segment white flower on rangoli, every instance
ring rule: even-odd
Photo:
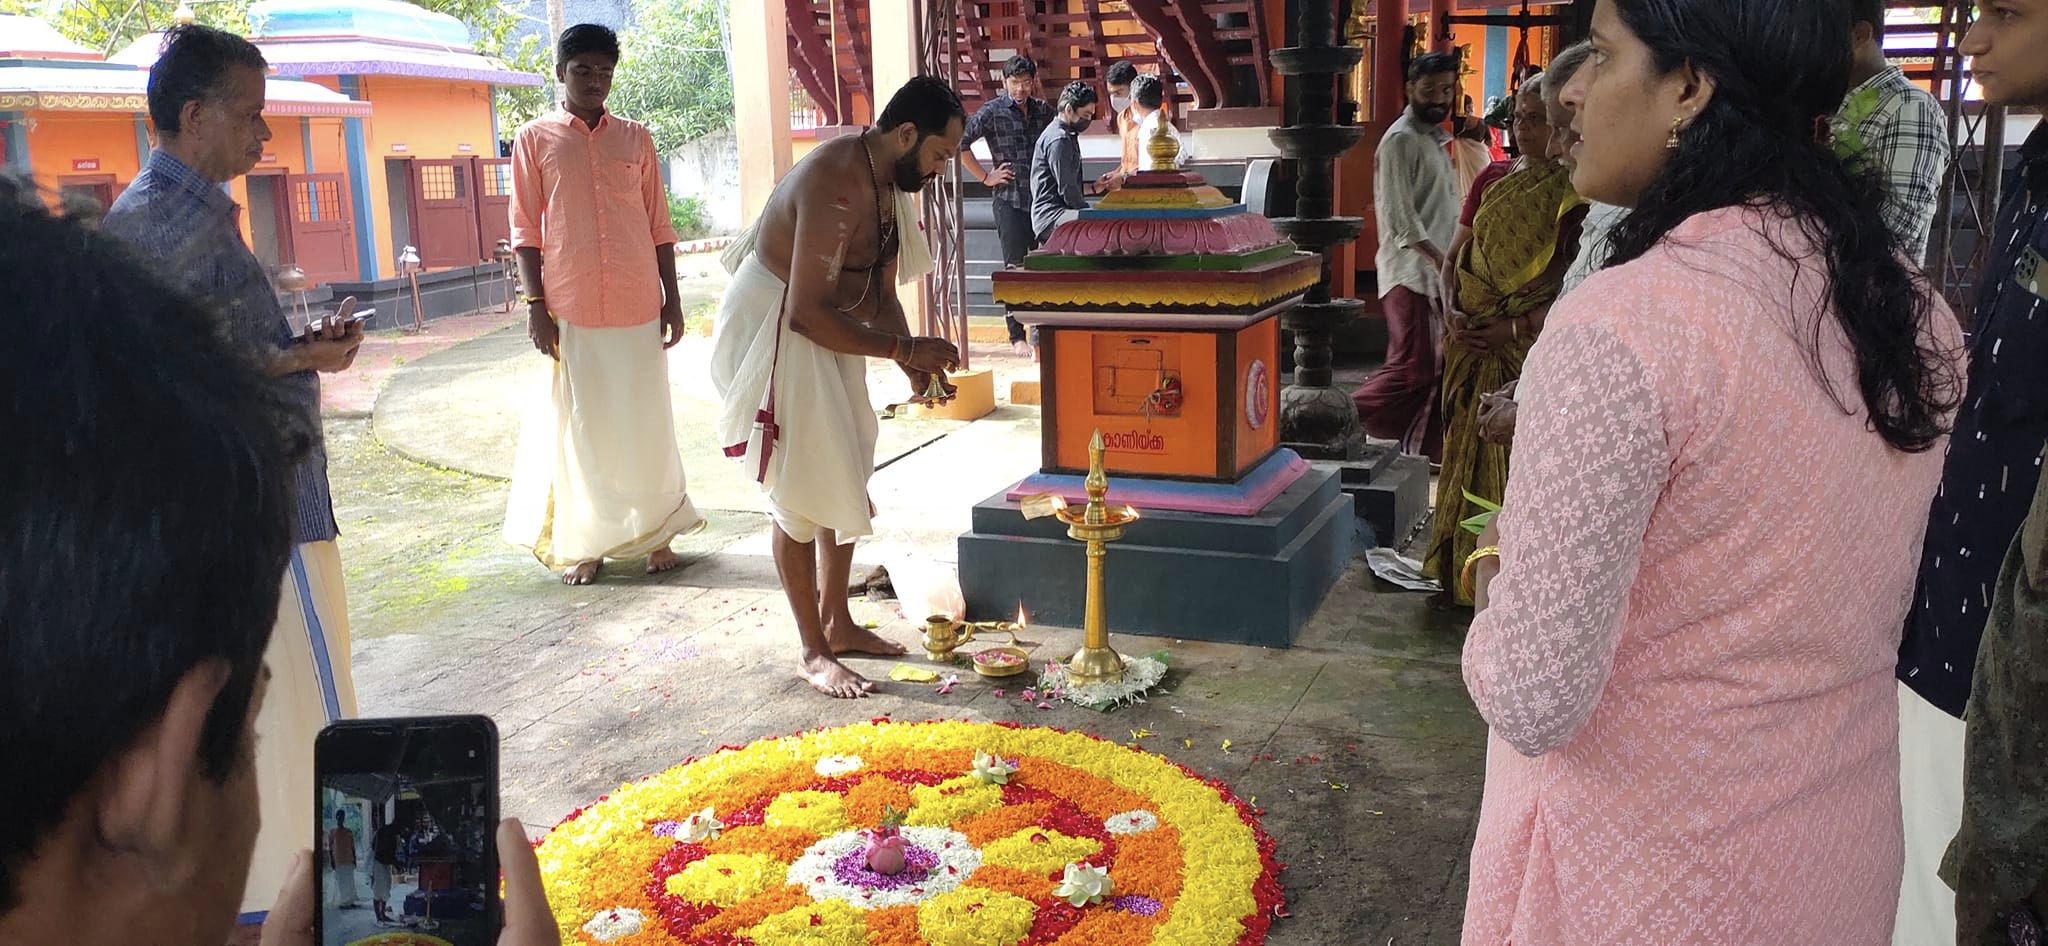
[[[609,942],[637,934],[643,929],[644,915],[634,908],[620,907],[598,912],[582,927],[582,931],[600,942]]]
[[[1132,810],[1113,815],[1105,820],[1105,828],[1111,835],[1136,835],[1154,830],[1160,825],[1157,816],[1146,810]]]
[[[860,770],[864,764],[862,759],[855,755],[830,755],[819,759],[815,764],[814,769],[819,776],[830,778],[843,776]]]
[[[990,753],[983,751],[977,751],[970,774],[984,783],[1002,785],[1007,784],[1008,778],[1018,770],[1018,766]]]
[[[698,843],[717,838],[725,825],[715,817],[713,808],[708,807],[693,815],[679,826],[676,835],[691,843]]]
[[[1066,866],[1063,878],[1053,892],[1055,896],[1066,900],[1072,906],[1077,908],[1100,901],[1113,893],[1114,887],[1107,870],[1084,862]]]
[[[910,826],[899,829],[914,863],[901,874],[885,878],[867,869],[862,854],[869,841],[867,832],[858,830],[841,832],[816,842],[788,868],[786,883],[804,888],[813,901],[837,900],[861,910],[917,905],[963,885],[982,864],[984,855],[966,836],[946,828]]]

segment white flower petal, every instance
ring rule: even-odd
[[[1105,819],[1105,830],[1114,835],[1132,835],[1144,833],[1157,829],[1160,821],[1152,812],[1140,809],[1122,812]]]
[[[637,934],[642,930],[645,920],[644,915],[635,908],[619,907],[598,912],[582,927],[582,931],[600,942],[609,942]]]
[[[858,755],[830,755],[819,759],[814,765],[814,769],[818,775],[828,778],[843,776],[860,770],[865,763]]]

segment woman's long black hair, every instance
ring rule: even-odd
[[[1924,277],[1900,261],[1904,245],[1881,216],[1885,196],[1879,177],[1838,159],[1820,122],[1839,108],[1847,91],[1851,54],[1849,0],[1606,0],[1649,50],[1660,74],[1689,64],[1716,83],[1710,103],[1686,128],[1662,170],[1611,236],[1613,266],[1641,257],[1684,221],[1696,214],[1737,205],[1766,204],[1794,217],[1826,261],[1827,293],[1855,356],[1858,385],[1873,428],[1895,449],[1916,453],[1931,449],[1946,432],[1945,418],[1962,396],[1944,354],[1922,342],[1930,307]],[[1815,370],[1821,370],[1821,320],[1815,320],[1810,352]],[[1792,260],[1792,249],[1780,246],[1777,251]]]

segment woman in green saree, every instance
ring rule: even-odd
[[[1529,79],[1517,95],[1514,117],[1516,143],[1524,150],[1513,169],[1471,197],[1478,202],[1468,239],[1456,243],[1444,275],[1451,306],[1443,352],[1444,455],[1437,495],[1437,510],[1424,560],[1425,574],[1442,581],[1446,590],[1432,601],[1438,608],[1470,604],[1469,591],[1457,586],[1462,561],[1475,548],[1475,537],[1459,526],[1461,520],[1482,510],[1465,500],[1468,493],[1496,504],[1503,498],[1508,476],[1509,446],[1485,442],[1478,431],[1482,407],[1517,379],[1575,253],[1586,204],[1572,189],[1569,170],[1550,155],[1551,128],[1542,91],[1543,77]]]

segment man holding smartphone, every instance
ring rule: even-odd
[[[1038,245],[1033,226],[1031,180],[1033,153],[1036,142],[1055,117],[1052,105],[1035,96],[1038,90],[1037,65],[1029,57],[1013,56],[1004,67],[1004,93],[980,107],[967,121],[959,146],[959,161],[976,180],[991,188],[991,205],[1006,267],[1021,267],[1027,254]],[[1024,328],[1016,319],[1005,315],[1009,336],[1016,354],[1029,355],[1033,351]],[[986,139],[995,165],[993,172],[985,168],[970,149],[975,140]]]
[[[342,319],[304,340],[296,339],[264,268],[240,236],[237,207],[221,186],[253,169],[272,134],[263,117],[267,64],[259,50],[238,35],[188,24],[168,31],[161,56],[149,72],[147,100],[158,142],[146,165],[109,211],[101,228],[132,246],[172,286],[211,310],[232,342],[263,364],[278,395],[286,399],[311,441],[291,473],[292,506],[287,515],[294,542],[280,590],[276,633],[270,636],[271,697],[258,723],[263,827],[243,903],[245,914],[266,910],[294,852],[314,846],[312,739],[326,723],[355,714],[346,598],[321,430],[319,373],[348,370],[362,341],[361,326]],[[231,493],[216,500],[233,504],[245,498]]]

